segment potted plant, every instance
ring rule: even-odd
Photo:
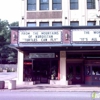
[[[52,71],[51,79],[54,80],[56,75],[55,69],[54,71]]]
[[[68,84],[71,85],[72,83],[73,75],[71,74],[70,73],[67,77],[68,81]]]

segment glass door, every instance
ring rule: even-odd
[[[48,60],[34,60],[33,63],[33,75],[34,79],[33,80],[38,82],[39,83],[48,83],[49,72],[50,68],[50,61]]]
[[[74,84],[82,84],[82,65],[80,64],[68,64],[67,67],[68,71],[67,74],[68,80],[71,79],[73,85]]]

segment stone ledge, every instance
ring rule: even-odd
[[[55,80],[50,80],[50,85],[68,85],[68,81]]]

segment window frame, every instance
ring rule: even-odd
[[[36,26],[36,22],[27,22],[27,27],[37,27]],[[28,26],[28,24],[33,24],[31,23],[35,24],[35,26],[34,25],[32,26]]]
[[[71,26],[79,26],[79,23],[79,21],[70,21],[70,27]],[[72,23],[75,24],[73,23],[77,23],[78,25],[71,25]]]
[[[89,1],[87,0],[87,5],[87,9],[95,9],[96,8],[96,4],[95,6],[96,3],[95,0],[93,0]],[[89,4],[93,5],[90,7],[88,5]]]
[[[56,27],[57,26],[62,26],[62,23],[63,22],[52,22],[52,24],[52,26]],[[57,24],[55,25],[53,25],[53,24]],[[60,23],[61,25],[59,25]]]
[[[72,1],[70,0],[70,6],[70,10],[75,10],[79,9],[79,0],[77,0],[77,3],[76,1]],[[75,6],[71,6],[72,5],[74,4],[75,5],[76,3],[77,7]],[[74,7],[74,8],[73,9],[73,7]]]
[[[61,2],[53,2],[54,1],[56,0],[52,0],[52,9],[53,10],[62,10],[62,0],[59,1]],[[60,5],[61,6],[60,9],[58,8],[55,9],[54,6],[55,5]]]
[[[49,26],[49,22],[39,22],[39,26],[42,27],[48,27]],[[42,26],[41,23],[48,24],[48,26]]]
[[[45,3],[41,2],[43,0],[40,0],[40,11],[41,10],[49,10],[49,0],[46,1],[48,2]],[[48,9],[43,9],[42,6],[43,5],[48,5]]]
[[[96,21],[87,21],[87,26],[91,26],[95,26],[96,24]],[[95,24],[95,25],[91,25],[93,24],[89,25],[88,25],[89,23],[89,22]]]
[[[28,0],[27,1],[27,11],[35,11],[36,9],[36,0],[35,1],[35,3],[28,3]],[[30,10],[28,6],[35,6],[35,9]]]

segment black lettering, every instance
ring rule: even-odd
[[[89,31],[84,31],[84,34],[89,34]]]
[[[92,41],[97,41],[97,38],[92,38]]]

